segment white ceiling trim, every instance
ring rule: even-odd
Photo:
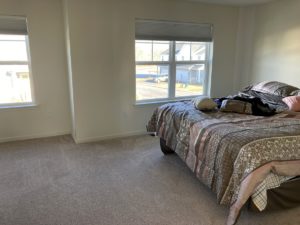
[[[190,1],[202,3],[218,4],[227,5],[243,6],[250,5],[254,5],[267,3],[275,0],[188,0]]]

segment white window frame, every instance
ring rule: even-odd
[[[201,42],[206,44],[206,49],[205,60],[192,60],[192,58],[190,55],[190,60],[182,61],[176,61],[176,41],[170,41],[169,46],[169,61],[137,61],[135,58],[135,66],[142,65],[169,65],[168,93],[168,98],[160,98],[140,100],[136,99],[137,92],[136,79],[136,69],[135,72],[135,104],[147,104],[165,102],[169,102],[194,98],[200,96],[209,95],[209,84],[211,72],[212,46],[212,42]],[[188,64],[192,65],[197,64],[203,64],[205,67],[205,76],[203,84],[203,94],[187,96],[180,97],[176,97],[176,66],[181,64],[188,65]],[[136,39],[135,42],[138,41],[144,41],[142,40]],[[148,41],[157,41],[155,40],[145,40]],[[184,42],[183,40],[179,42]],[[189,42],[191,41],[186,41]],[[191,50],[190,53],[191,55]]]
[[[5,61],[0,61],[0,65],[27,65],[28,67],[29,76],[30,82],[31,98],[31,102],[11,103],[0,103],[0,109],[3,108],[12,108],[27,107],[36,106],[37,104],[36,102],[34,89],[32,72],[31,59],[30,48],[28,35],[23,35],[21,36],[25,36],[26,51],[27,57],[27,61],[11,61],[13,60]]]

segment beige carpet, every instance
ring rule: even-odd
[[[205,186],[200,183],[180,159],[175,155],[163,156],[159,150],[158,139],[148,136],[144,136],[87,144],[75,145],[69,136],[0,144],[0,225],[144,225],[148,224],[161,225],[224,225],[228,212],[228,207],[217,205],[215,197]],[[299,224],[300,218],[300,207],[287,211],[260,213],[252,213],[244,210],[238,224],[243,225],[278,225]]]

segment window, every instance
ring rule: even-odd
[[[136,64],[136,102],[150,102],[188,98],[195,96],[207,94],[210,63],[211,39],[204,39],[202,34],[198,34],[196,39],[189,37],[183,37],[176,33],[172,32],[170,25],[174,26],[174,23],[157,21],[151,21],[151,26],[149,26],[149,21],[138,21],[136,25],[135,56]],[[162,30],[168,30],[168,35],[160,33]],[[179,24],[183,26],[186,32],[186,24]],[[199,36],[201,36],[200,41],[197,41]],[[181,38],[175,38],[179,36]]]
[[[28,104],[33,102],[32,88],[30,76],[30,62],[28,42],[26,23],[26,19],[17,17],[0,17],[0,106],[11,106]]]

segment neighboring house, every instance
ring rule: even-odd
[[[176,75],[176,83],[194,84],[198,84],[202,85],[204,80],[205,72],[205,65],[195,64],[184,64],[181,66],[177,66]],[[191,46],[181,43],[183,44],[176,44],[176,59],[177,61],[181,61],[190,60],[190,58],[185,58],[188,56],[190,57],[190,52]],[[197,49],[194,49],[193,56],[193,60],[202,60],[204,59],[205,51],[205,47],[201,47]],[[168,57],[168,52],[162,53],[162,59],[165,59],[165,57]]]
[[[0,102],[1,104],[9,102],[26,102],[30,101],[31,97],[31,94],[30,89],[28,84],[29,80],[29,73],[28,73],[21,70],[17,72],[15,71],[8,71],[4,72],[4,73],[0,71],[0,87],[1,95]]]
[[[205,74],[205,65],[197,63],[198,62],[205,59],[206,49],[206,45],[188,42],[176,42],[176,61],[183,62],[183,63],[176,64],[176,82],[178,83],[191,84],[202,85],[204,80]],[[154,82],[158,82],[162,81],[164,82],[168,81],[169,67],[168,65],[163,65],[157,64],[155,65],[141,65],[137,67],[136,78],[152,78]],[[155,56],[162,62],[166,62],[169,61],[170,54],[168,49]]]
[[[197,64],[195,65],[187,65],[179,66],[177,67],[176,80],[177,83],[194,84],[198,84],[202,85],[204,80],[205,73],[204,69],[205,67],[206,66]]]

